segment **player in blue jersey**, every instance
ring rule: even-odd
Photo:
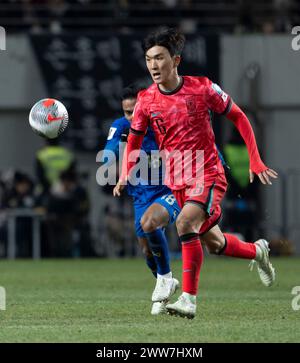
[[[158,148],[152,130],[148,129],[141,149],[148,154],[148,174],[151,175],[151,169],[156,168],[160,168],[159,172],[154,174],[160,179],[154,183],[152,178],[147,184],[127,185],[127,192],[133,199],[135,215],[135,228],[138,241],[146,258],[146,263],[154,275],[157,279],[155,288],[152,295],[153,304],[151,314],[156,315],[167,311],[165,307],[169,299],[175,292],[178,287],[179,283],[172,275],[169,258],[168,247],[168,243],[164,231],[164,227],[174,222],[180,211],[178,204],[170,189],[163,184],[162,167],[160,158],[155,156],[151,151],[156,150],[158,155]],[[117,159],[119,158],[119,145],[121,141],[126,141],[139,89],[133,85],[123,89],[122,99],[123,117],[114,121],[110,128],[104,152],[104,156],[108,159],[107,163],[111,163],[108,151],[113,151]],[[119,194],[114,191],[114,197]]]

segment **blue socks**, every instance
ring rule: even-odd
[[[146,263],[147,265],[150,269],[155,278],[157,278],[157,267],[156,262],[153,256],[149,256],[151,257],[146,257]]]
[[[162,229],[159,228],[154,231],[149,233],[145,233],[145,235],[148,241],[151,250],[153,254],[154,259],[156,263],[157,269],[157,273],[160,275],[164,275],[170,272],[170,262],[168,248],[168,242]],[[147,260],[147,265],[148,263],[148,258]]]

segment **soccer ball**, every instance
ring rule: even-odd
[[[64,105],[60,101],[53,99],[43,99],[37,102],[32,108],[29,115],[29,123],[31,127],[34,131],[41,136],[51,139],[58,137],[66,128],[68,124],[68,113]]]

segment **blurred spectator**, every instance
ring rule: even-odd
[[[90,236],[90,229],[88,217],[90,206],[88,194],[79,182],[75,171],[68,170],[61,173],[59,180],[52,185],[45,205],[48,213],[47,224],[48,242],[48,246],[45,246],[45,254],[51,257],[57,256],[64,257],[70,257],[89,256],[92,254]]]
[[[10,191],[9,189],[3,199],[3,208],[31,208],[35,206],[34,187],[33,181],[25,174],[20,172],[16,172],[14,176],[12,189]]]
[[[3,210],[0,236],[1,241],[6,244],[7,240],[7,210],[12,209],[33,209],[36,205],[36,199],[34,195],[34,184],[28,175],[20,172],[15,172],[11,187],[6,187],[3,194],[2,205]],[[17,252],[17,256],[28,257],[31,255],[32,227],[32,217],[21,216],[16,219],[16,236],[17,246],[16,244]]]
[[[38,151],[36,157],[36,168],[37,180],[41,189],[41,194],[46,194],[53,185],[59,181],[60,176],[62,172],[69,171],[75,171],[76,165],[75,157],[73,153],[68,149],[64,147],[59,145],[57,139],[46,139],[47,145]]]

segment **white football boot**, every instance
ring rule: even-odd
[[[168,300],[164,300],[166,301],[156,302],[154,302],[152,306],[151,313],[151,315],[158,315],[167,313],[166,305],[168,304]]]
[[[167,304],[166,308],[168,313],[171,315],[174,315],[190,319],[194,318],[196,314],[196,296],[191,295],[183,292],[175,303],[171,304]]]
[[[177,279],[173,278],[168,278],[162,277],[159,275],[157,275],[157,279],[155,288],[152,294],[152,301],[155,302],[161,302],[165,300],[169,300],[170,297],[175,293],[179,286],[179,282]]]
[[[260,248],[261,252],[262,252],[261,257],[257,260],[252,260],[250,263],[250,270],[252,271],[254,265],[257,264],[257,269],[261,280],[264,285],[268,287],[272,285],[274,283],[275,279],[275,270],[271,263],[270,264],[269,255],[269,244],[266,240],[262,239],[259,240],[255,242],[255,243],[258,248]]]

